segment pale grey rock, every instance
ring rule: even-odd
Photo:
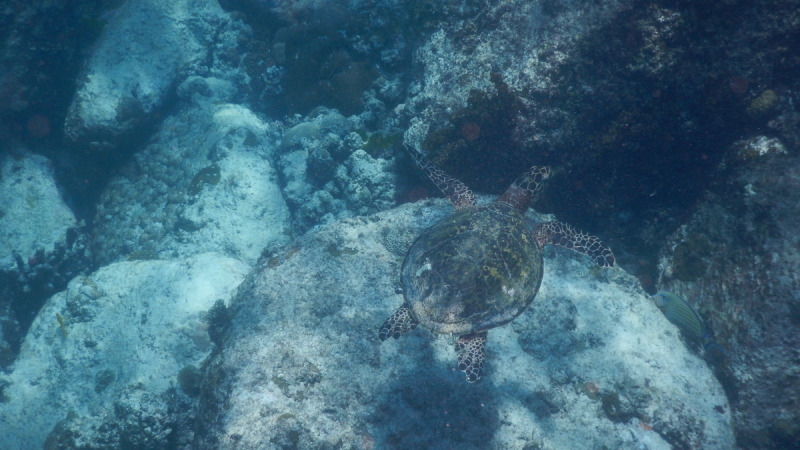
[[[98,260],[103,264],[121,259],[176,258],[209,251],[217,251],[253,264],[265,247],[289,242],[290,214],[271,163],[279,128],[273,123],[263,121],[248,109],[242,106],[208,100],[194,104],[167,119],[146,148],[137,154],[123,174],[110,182],[98,205],[94,241]]]
[[[113,148],[120,144],[119,139],[149,121],[153,113],[160,109],[182,72],[190,72],[205,64],[209,54],[208,48],[230,20],[215,0],[143,0],[125,2],[111,18],[93,51],[68,112],[64,133],[71,140],[99,148]]]
[[[546,249],[543,285],[534,304],[510,325],[490,330],[484,383],[470,386],[456,368],[455,337],[435,336],[421,328],[398,339],[381,343],[376,334],[381,323],[404,301],[396,286],[402,258],[398,248],[453,210],[444,199],[408,204],[376,215],[342,220],[302,237],[281,251],[262,258],[238,290],[231,304],[232,323],[221,349],[206,363],[207,373],[195,446],[202,449],[323,448],[531,449],[620,448],[734,448],[728,401],[705,362],[685,349],[676,328],[668,322],[640,288],[637,280],[620,269],[600,270],[586,257],[554,248]]]
[[[55,182],[52,165],[46,157],[21,150],[14,155],[6,154],[0,158],[0,271],[8,271],[16,269],[16,262],[12,252],[17,252],[24,262],[35,256],[38,250],[43,250],[45,254],[51,253],[58,244],[65,245],[68,230],[77,226],[77,222],[73,213],[63,200]]]
[[[15,148],[9,153],[0,155],[0,370],[5,370],[16,358],[20,342],[38,309],[45,300],[56,292],[62,290],[69,280],[91,267],[91,256],[87,243],[88,239],[83,221],[79,222],[63,199],[55,180],[52,162],[43,156],[34,154],[22,148]]]
[[[188,365],[199,365],[212,349],[206,313],[218,299],[226,302],[249,268],[246,264],[219,254],[208,253],[177,261],[136,261],[111,264],[88,276],[77,277],[69,285],[66,291],[53,296],[40,311],[25,339],[20,355],[9,373],[0,377],[1,396],[5,400],[0,403],[0,449],[41,449],[52,430],[51,442],[73,439],[78,442],[95,442],[93,448],[119,448],[112,440],[101,446],[103,434],[115,428],[131,442],[143,445],[134,448],[165,448],[173,419],[166,419],[172,412],[167,402],[168,397],[178,395],[178,373]],[[72,430],[72,435],[63,436],[64,430]],[[59,322],[59,316],[64,320],[63,329]]]
[[[16,316],[11,308],[10,301],[0,301],[0,370],[5,370],[14,360],[16,356],[12,349],[12,345],[19,342],[20,337],[19,334],[20,328]],[[3,386],[0,386],[1,391]]]

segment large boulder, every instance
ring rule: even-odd
[[[8,374],[0,375],[0,449],[23,449],[45,448],[123,448],[164,448],[181,440],[180,435],[191,432],[190,427],[180,427],[181,415],[186,416],[191,397],[197,396],[198,367],[212,349],[213,314],[207,313],[218,302],[226,302],[249,268],[246,264],[219,254],[208,253],[177,261],[136,261],[111,264],[88,276],[75,278],[65,291],[53,296],[41,310],[26,337],[19,357]]]
[[[12,154],[0,155],[0,237],[0,271],[16,270],[18,261],[12,255],[17,254],[23,263],[35,261],[38,251],[41,255],[52,253],[59,244],[64,245],[67,240],[67,231],[77,226],[77,221],[73,213],[63,200],[54,178],[52,163],[45,157],[21,150]]]
[[[233,318],[220,350],[205,364],[196,448],[219,449],[248,448],[426,448],[430,449],[539,448],[734,448],[728,400],[704,361],[684,348],[677,329],[665,319],[632,276],[619,269],[598,269],[588,258],[565,250],[547,247],[543,285],[533,305],[512,324],[489,331],[487,372],[481,385],[470,385],[455,367],[454,336],[434,336],[421,328],[395,341],[379,342],[378,326],[404,301],[396,286],[403,254],[417,234],[453,210],[446,201],[438,200],[409,204],[371,216],[346,219],[305,236],[278,252],[264,255],[237,291],[228,315]]]
[[[6,154],[0,154],[0,370],[6,368],[16,357],[21,339],[44,301],[54,293],[62,289],[70,279],[90,267],[90,258],[84,229],[62,197],[56,182],[52,162],[43,156],[30,153],[21,146]]]
[[[121,175],[113,179],[104,192],[97,207],[94,234],[94,248],[98,262],[104,264],[124,259],[176,258],[215,250],[253,265],[264,247],[289,242],[290,214],[278,182],[278,176],[270,161],[276,148],[279,130],[273,123],[262,120],[246,107],[218,101],[206,100],[189,106],[173,116],[168,117],[149,145],[137,154]],[[188,98],[207,88],[212,89],[220,80],[190,79],[178,90]]]
[[[162,109],[183,74],[202,74],[209,55],[208,47],[216,45],[225,39],[223,29],[230,21],[217,2],[210,0],[182,0],[178,1],[144,0],[124,3],[110,18],[89,60],[67,114],[64,133],[71,141],[97,149],[112,149],[124,143],[124,139],[152,120],[154,115]]]
[[[718,373],[734,406],[733,415],[738,446],[747,449],[773,449],[796,448],[800,439],[800,322],[800,226],[798,206],[800,202],[800,157],[787,151],[779,141],[761,136],[737,143],[731,150],[718,184],[708,191],[689,220],[671,236],[662,253],[660,287],[680,294],[692,304],[715,333],[720,344],[727,349],[727,362]]]

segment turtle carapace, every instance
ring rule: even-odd
[[[406,254],[400,273],[405,303],[382,324],[379,333],[380,339],[397,338],[419,325],[436,333],[460,335],[456,345],[459,369],[465,372],[468,382],[480,381],[482,375],[483,351],[489,329],[506,324],[521,314],[533,302],[541,283],[543,272],[543,246],[549,244],[562,246],[590,256],[600,267],[612,267],[615,261],[612,252],[595,237],[584,234],[561,222],[546,222],[534,225],[523,216],[538,196],[543,182],[552,175],[549,167],[534,167],[512,183],[505,193],[492,203],[478,206],[472,192],[461,182],[449,176],[421,156],[414,155],[417,162],[454,205],[456,211],[428,229],[416,239]]]

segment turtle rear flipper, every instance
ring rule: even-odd
[[[418,323],[411,314],[410,310],[407,305],[403,305],[390,316],[382,325],[379,332],[379,337],[383,342],[390,337],[397,339],[403,334],[415,329]]]
[[[487,331],[475,333],[460,336],[456,344],[456,349],[458,356],[458,369],[465,372],[467,381],[473,383],[480,381],[482,375],[482,371],[484,356],[484,347],[487,337]]]
[[[566,224],[559,222],[553,221],[537,224],[533,231],[534,237],[542,248],[546,244],[558,245],[586,255],[590,256],[595,263],[602,267],[613,267],[616,262],[611,249],[606,246],[596,237],[588,235],[577,230]]]

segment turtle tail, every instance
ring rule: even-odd
[[[581,232],[564,223],[554,221],[537,224],[533,231],[534,237],[542,248],[545,244],[550,244],[564,247],[589,256],[598,266],[605,267],[613,267],[615,263],[615,258],[610,248],[604,245],[599,238]]]

